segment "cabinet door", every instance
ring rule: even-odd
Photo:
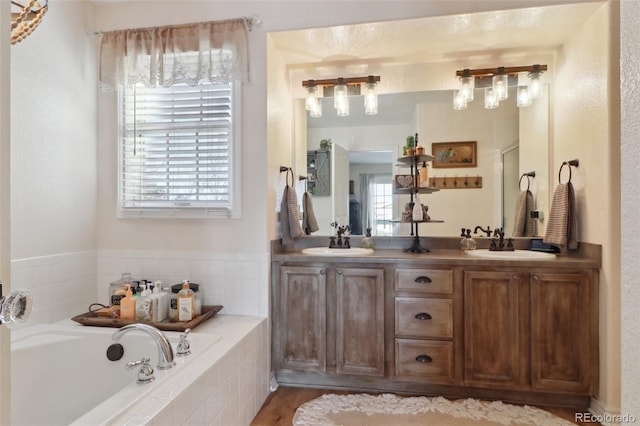
[[[276,344],[280,345],[279,355],[281,367],[302,370],[326,371],[326,271],[324,267],[282,266],[281,271],[280,300],[282,305],[275,309],[281,309],[280,322],[278,326],[279,334],[276,338]]]
[[[591,314],[590,280],[588,274],[574,273],[531,273],[531,310],[532,332],[531,339],[532,385],[535,390],[547,390],[581,392],[590,392],[590,356],[592,345],[590,338]]]
[[[465,380],[467,384],[487,385],[513,388],[526,383],[528,364],[528,337],[527,328],[528,283],[522,282],[517,274],[512,272],[476,271],[464,271],[464,340]]]
[[[336,272],[337,303],[336,320],[336,369],[337,373],[384,376],[384,273],[383,269],[338,268]]]

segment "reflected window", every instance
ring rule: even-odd
[[[365,224],[365,228],[372,227],[372,234],[382,236],[392,235],[392,221],[393,209],[392,186],[392,174],[360,174],[361,182],[362,212],[362,223]]]

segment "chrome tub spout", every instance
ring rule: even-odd
[[[156,344],[158,349],[159,357],[157,368],[160,369],[169,369],[175,365],[174,358],[174,353],[170,343],[164,333],[155,327],[145,324],[139,323],[135,323],[124,326],[113,333],[111,338],[115,341],[118,341],[123,335],[133,330],[139,330],[144,332],[149,335]]]

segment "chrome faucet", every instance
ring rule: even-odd
[[[150,325],[139,323],[134,323],[125,326],[115,331],[112,335],[112,340],[117,341],[125,334],[133,330],[138,330],[143,331],[151,337],[158,347],[159,358],[157,368],[160,369],[168,369],[175,366],[173,349],[165,334],[157,328]]]

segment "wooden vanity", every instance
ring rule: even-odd
[[[373,255],[358,257],[328,257],[304,255],[297,251],[273,251],[272,259],[272,363],[277,382],[283,385],[340,388],[355,390],[498,399],[509,402],[587,408],[598,388],[598,280],[600,264],[599,246],[584,246],[579,255],[562,256],[549,260],[502,260],[473,258],[460,250],[436,249],[427,254],[406,253],[401,249],[376,250]]]

